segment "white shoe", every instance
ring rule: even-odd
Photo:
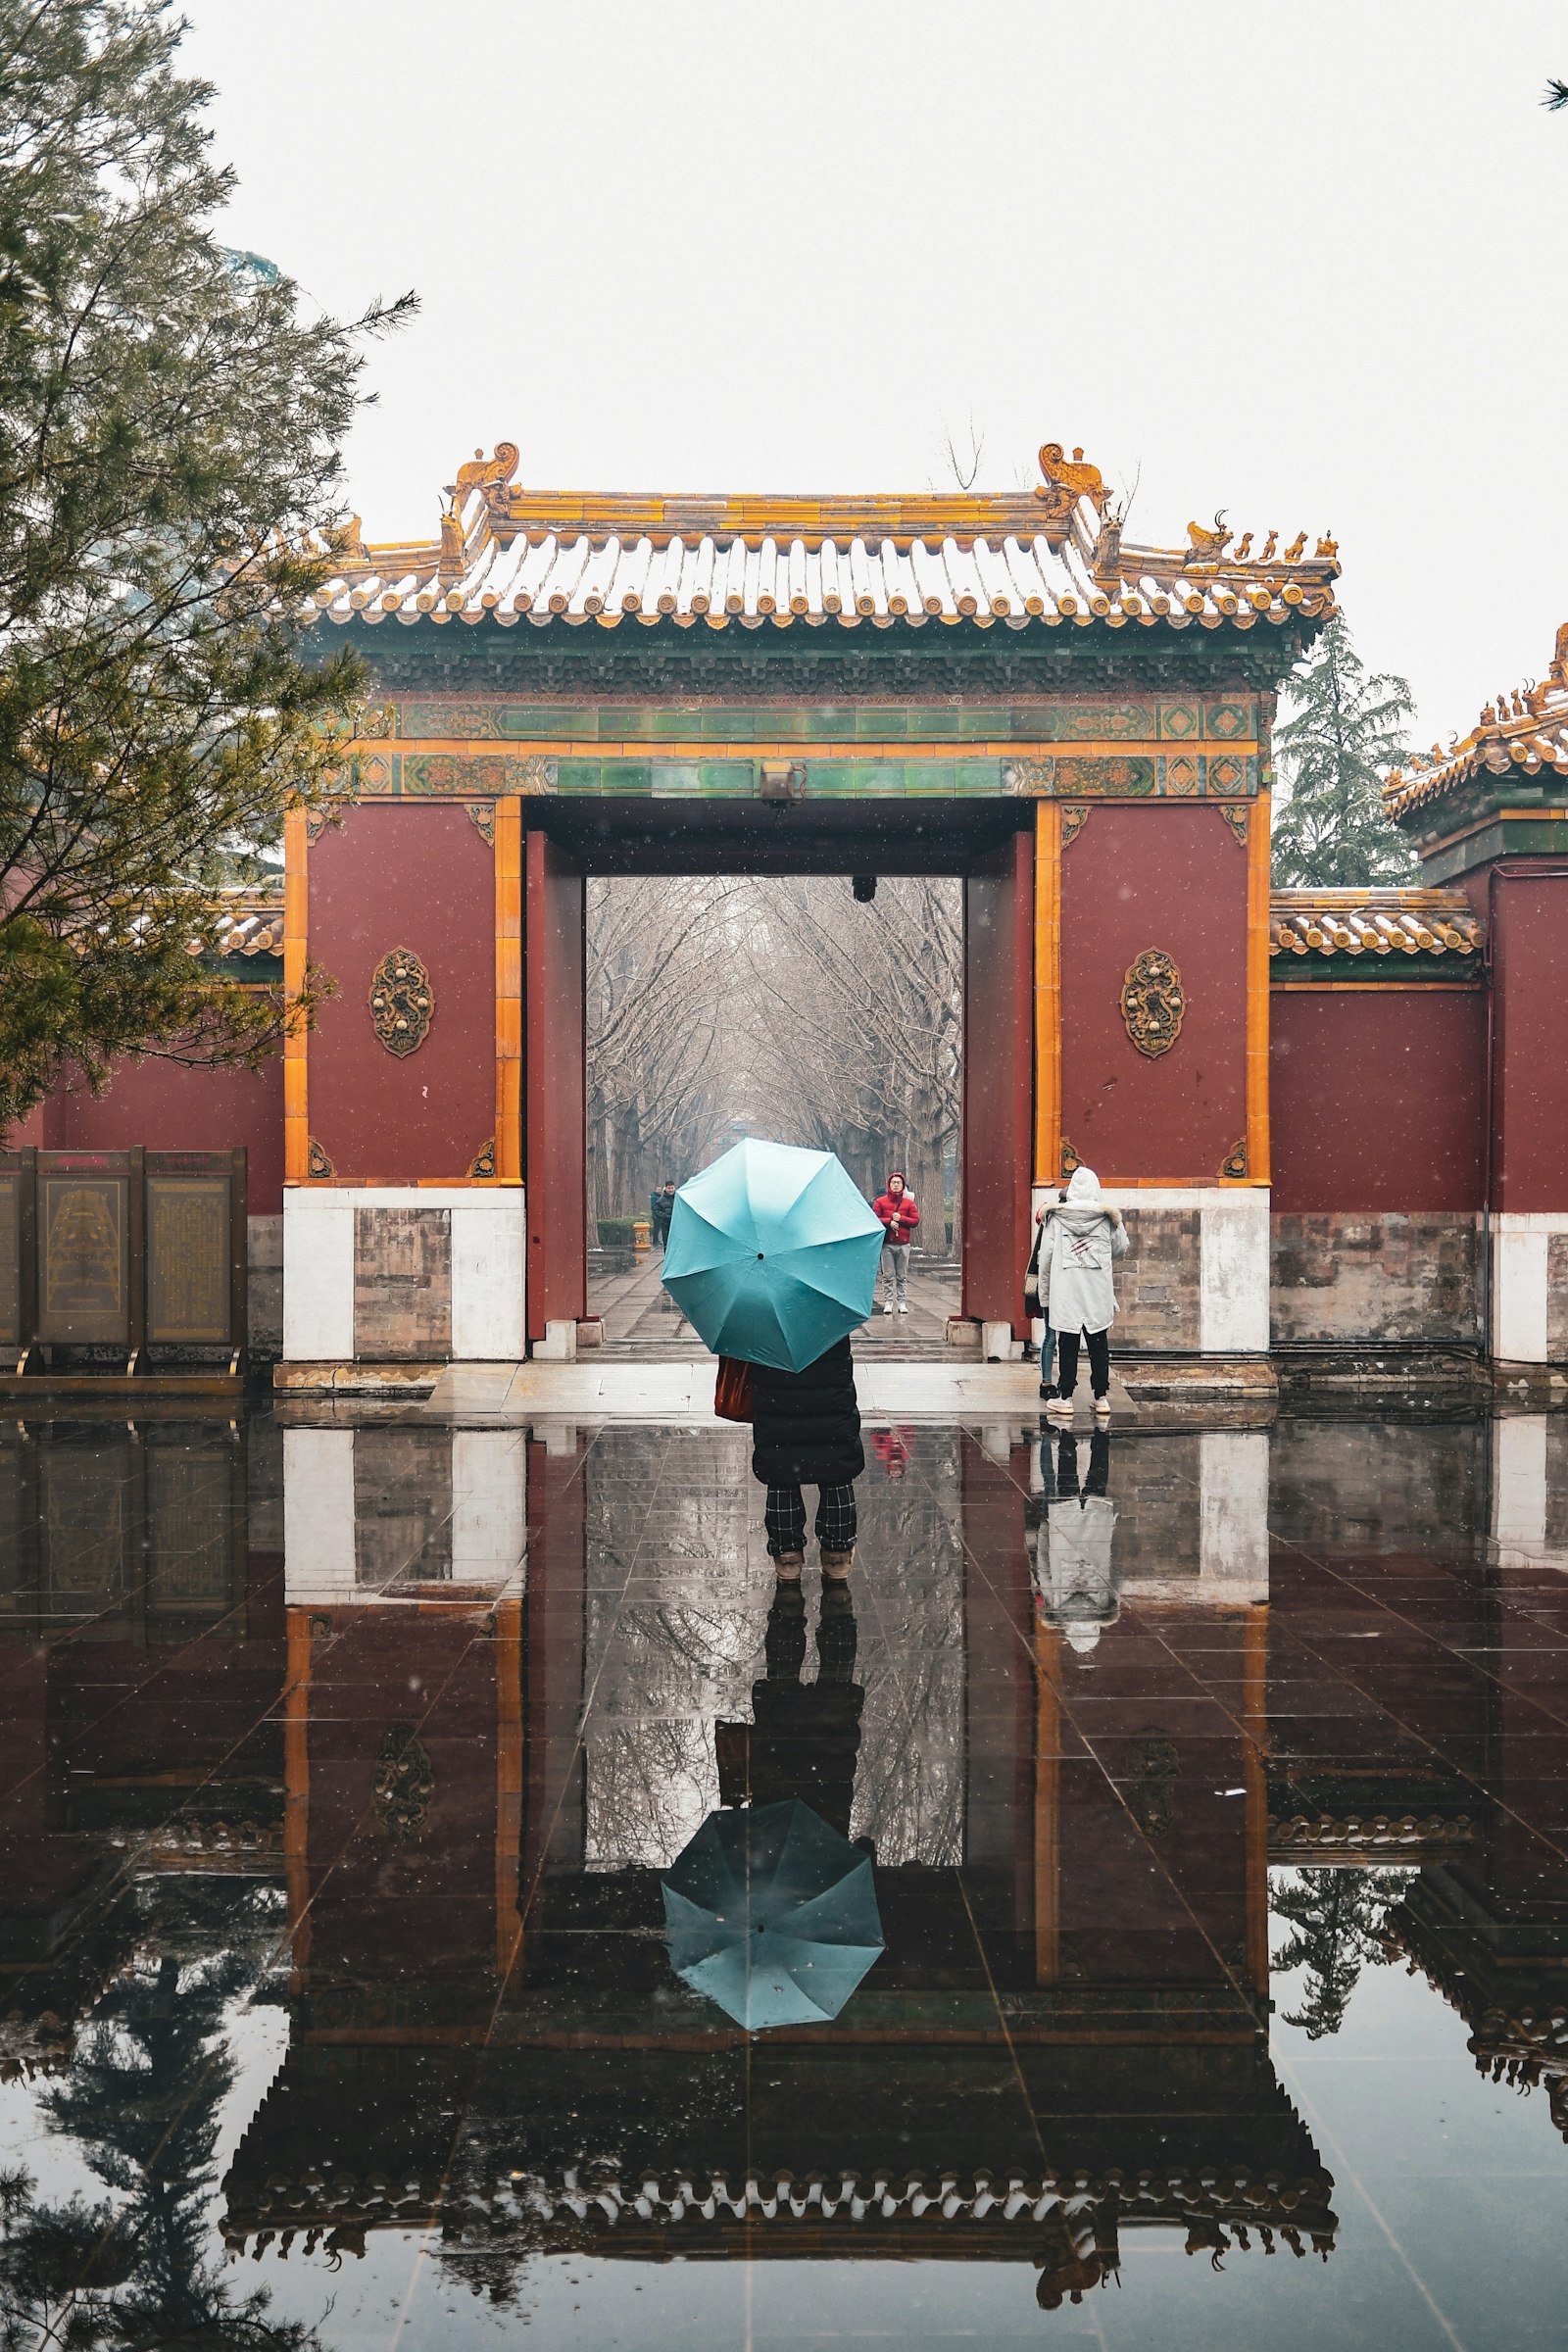
[[[889,1300],[883,1303],[882,1312],[886,1315],[891,1315],[894,1311],[893,1301]]]
[[[1058,1396],[1047,1403],[1046,1416],[1056,1426],[1070,1426],[1074,1416],[1073,1401]]]
[[[1110,1421],[1111,1410],[1108,1398],[1099,1398],[1094,1403],[1094,1417],[1098,1425],[1106,1426]]]
[[[900,1301],[897,1310],[899,1314],[906,1315],[909,1312],[906,1302]]]

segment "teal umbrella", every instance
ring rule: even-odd
[[[885,1947],[870,1859],[797,1798],[758,1808],[719,1811],[710,1815],[662,1880],[670,1961],[678,1978],[710,1998],[748,2032],[794,2024],[817,2024],[836,2017]]]
[[[662,1282],[700,1336],[714,1352],[788,1371],[802,1371],[871,1313],[884,1229],[835,1154],[747,1139],[678,1190],[662,1265]]]

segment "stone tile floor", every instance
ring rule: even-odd
[[[1020,1415],[869,1427],[858,1563],[849,1598],[776,1595],[740,1431],[686,1425],[405,1421],[284,1428],[264,1411],[244,1420],[13,1422],[0,1437],[0,2312],[17,2343],[482,2346],[529,2326],[550,2346],[999,2345],[1505,2347],[1560,2343],[1568,2263],[1568,1417],[1056,1434]],[[661,1879],[714,1809],[799,1800],[871,1858],[884,1948],[838,2014],[749,2035],[671,1969]]]

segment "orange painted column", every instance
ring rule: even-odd
[[[497,800],[494,818],[496,1005],[496,1116],[495,1176],[501,1182],[519,1182],[522,1171],[522,839],[520,796],[510,796]]]
[[[284,823],[284,854],[285,861],[283,956],[285,996],[294,1004],[304,992],[308,955],[308,865],[309,827],[306,809],[297,806],[286,812]],[[284,1041],[284,1177],[286,1183],[303,1183],[309,1175],[309,1128],[307,1036],[303,1026],[291,1024]]]
[[[1034,923],[1035,1062],[1034,1182],[1038,1186],[1058,1182],[1060,1170],[1061,1055],[1060,1017],[1061,982],[1060,954],[1061,807],[1055,801],[1041,801],[1036,809]]]
[[[1246,1094],[1248,1176],[1253,1185],[1269,1184],[1271,1148],[1269,1091],[1271,798],[1265,791],[1251,806],[1249,813],[1248,875]]]

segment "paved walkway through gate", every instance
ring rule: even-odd
[[[660,1254],[652,1250],[626,1267],[624,1260],[612,1260],[615,1271],[590,1257],[589,1311],[605,1318],[605,1342],[597,1360],[676,1363],[710,1362],[710,1354],[662,1285]],[[947,1320],[959,1314],[961,1290],[958,1267],[915,1254],[910,1261],[907,1316],[885,1316],[879,1307],[853,1337],[857,1360],[961,1364],[978,1359],[978,1334],[956,1345],[947,1342]]]

